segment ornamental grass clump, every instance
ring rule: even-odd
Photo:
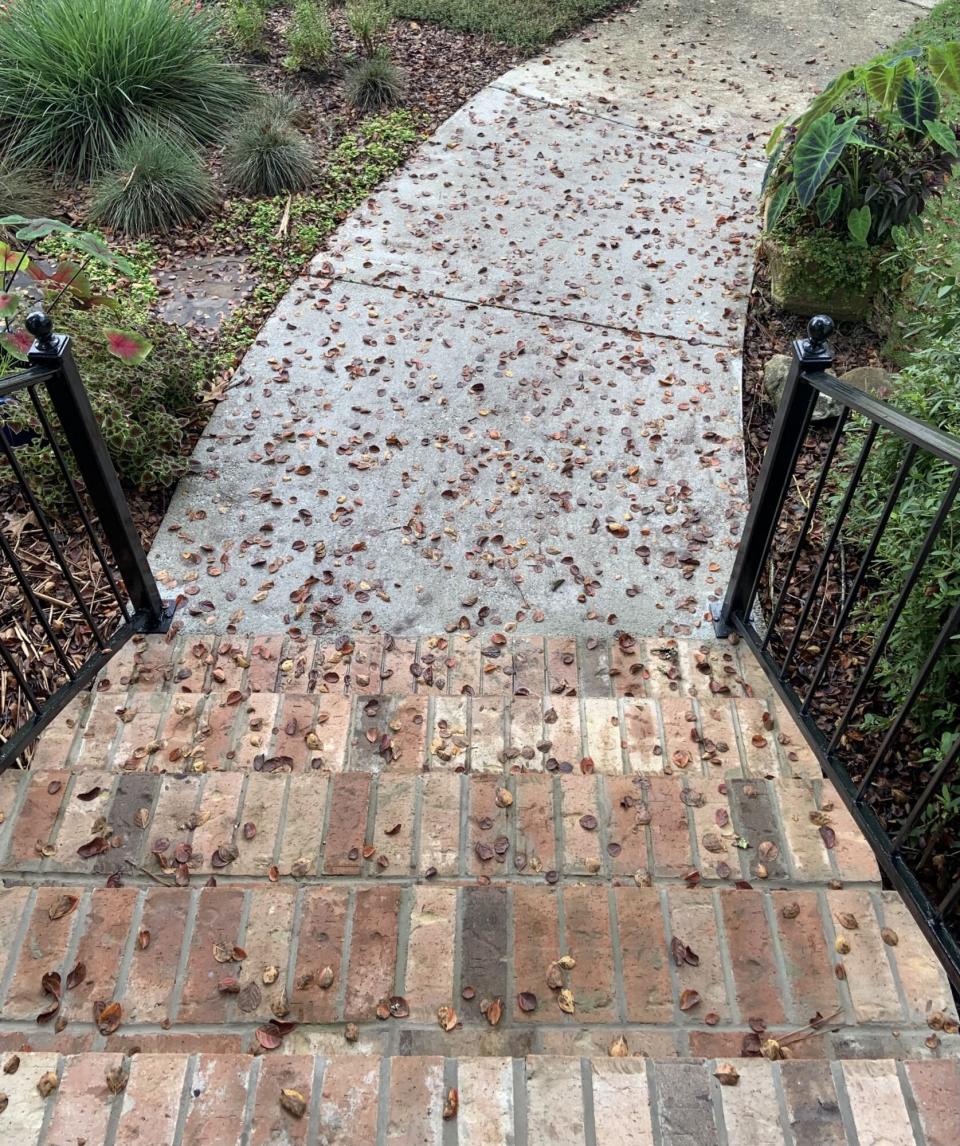
[[[314,161],[311,143],[290,124],[290,101],[282,98],[268,99],[248,113],[228,139],[223,156],[223,178],[230,188],[244,195],[255,196],[274,196],[284,192],[300,191],[309,186],[313,177]]]
[[[147,124],[167,123],[198,144],[211,144],[248,100],[250,87],[242,72],[221,56],[217,44],[218,23],[212,11],[178,0],[10,0],[0,24],[0,140],[11,160],[54,169],[70,176],[86,176],[111,164],[130,135]]]
[[[403,101],[406,95],[406,82],[403,72],[384,54],[378,53],[372,56],[358,60],[349,67],[345,76],[345,90],[349,102],[363,113],[374,112]]]
[[[209,213],[217,201],[211,178],[196,147],[178,134],[145,125],[128,138],[116,155],[114,164],[95,185],[90,217],[92,221],[125,235],[139,235],[151,232],[164,232]]]

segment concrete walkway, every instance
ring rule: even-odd
[[[414,636],[484,622],[538,633],[579,635],[614,627],[640,634],[686,634],[702,626],[707,603],[723,594],[744,512],[739,355],[753,260],[763,141],[769,128],[841,67],[893,40],[920,10],[895,0],[872,4],[868,27],[854,3],[674,0],[618,15],[500,78],[445,123],[401,173],[351,218],[266,324],[197,449],[195,474],[181,484],[151,558],[168,591],[188,594],[180,616],[192,628],[270,631],[294,623],[317,632],[364,630]]]

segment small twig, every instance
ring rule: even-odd
[[[287,234],[289,226],[292,199],[292,195],[288,195],[275,238],[279,239]]]
[[[129,858],[126,858],[125,863],[138,870],[159,884],[168,887],[175,886],[175,884],[162,878]]]

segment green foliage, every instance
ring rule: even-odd
[[[780,255],[785,295],[803,294],[810,282],[821,284],[825,296],[839,290],[861,295],[869,291],[874,284],[881,262],[879,256],[872,256],[843,236],[823,232],[793,236],[784,246]]]
[[[349,102],[364,113],[374,112],[403,101],[406,94],[406,82],[402,71],[384,54],[379,53],[357,61],[348,68],[345,78],[345,89]]]
[[[187,470],[186,428],[195,418],[198,398],[210,365],[205,354],[177,327],[153,320],[147,323],[145,333],[153,345],[152,354],[133,369],[108,353],[99,331],[86,312],[69,306],[57,315],[57,331],[70,335],[84,384],[121,480],[139,491],[148,492],[169,487]],[[39,442],[19,447],[16,455],[26,470],[43,508],[55,512],[67,508],[63,482],[50,447]],[[19,400],[5,406],[4,416],[14,429],[40,429],[30,402]],[[121,320],[130,318],[121,310]]]
[[[777,127],[766,148],[771,158],[765,182],[767,198],[766,232],[786,235],[821,232],[848,234],[856,246],[890,246],[892,230],[919,222],[928,200],[941,194],[960,151],[954,126],[942,118],[943,104],[941,89],[949,95],[960,80],[960,42],[931,46],[926,52],[875,60],[840,74],[793,122]]]
[[[132,134],[117,152],[114,165],[95,185],[90,215],[92,220],[122,234],[135,235],[166,230],[207,214],[217,202],[212,181],[199,152],[183,138],[161,132],[155,127],[145,126]]]
[[[262,52],[264,46],[264,33],[267,13],[269,8],[269,0],[227,0],[223,10],[224,28],[231,42],[242,52],[250,54]]]
[[[15,162],[4,156],[0,158],[0,217],[15,214],[20,214],[31,217],[43,215],[48,211],[52,200],[52,192],[49,181],[41,171],[32,166]]]
[[[333,35],[326,8],[320,0],[294,0],[291,15],[285,33],[289,54],[285,62],[286,66],[293,70],[322,72],[328,68],[332,60],[334,49]]]
[[[320,243],[384,179],[397,169],[419,140],[416,121],[408,111],[401,109],[364,120],[359,129],[346,135],[329,155],[325,172],[315,192],[292,196],[288,224],[281,235],[279,225],[287,209],[286,196],[267,200],[239,200],[232,203],[226,217],[217,224],[217,230],[234,240],[239,233],[248,237],[250,266],[258,282],[250,303],[234,311],[222,330],[216,369],[224,370],[236,365],[268,313],[282,297],[288,285],[315,254]]]
[[[51,166],[70,175],[87,174],[110,162],[133,130],[158,122],[174,126],[199,143],[213,143],[222,128],[247,101],[248,85],[241,73],[217,54],[215,18],[209,12],[174,0],[12,0],[0,23],[0,134],[6,135],[11,157],[40,167]]]
[[[223,174],[228,186],[245,195],[275,196],[281,193],[303,190],[310,185],[314,165],[312,149],[308,140],[291,126],[288,113],[290,101],[282,99],[268,99],[247,114],[227,140],[223,158]]]
[[[388,3],[383,0],[348,0],[345,13],[348,26],[351,32],[360,43],[367,56],[372,56],[383,39],[390,25],[391,11]]]
[[[955,472],[952,466],[921,450],[913,463],[879,545],[867,593],[857,611],[856,622],[865,633],[875,634],[886,620]],[[960,600],[960,504],[955,504],[878,666],[878,677],[893,705],[902,702],[948,614]],[[960,438],[960,338],[936,339],[915,355],[900,376],[895,397],[897,408]],[[895,435],[881,433],[873,447],[845,532],[849,543],[860,548],[876,526],[904,456],[905,446]],[[947,699],[960,697],[960,641],[951,643],[920,703],[918,724],[938,737],[940,727],[956,727],[959,709],[953,699],[949,704],[952,715],[944,720],[943,707]],[[862,443],[854,433],[847,452],[851,459]]]
[[[621,0],[393,0],[393,10],[396,17],[424,22],[431,22],[462,31],[483,33],[508,44],[529,51],[534,51],[562,34],[618,5]]]

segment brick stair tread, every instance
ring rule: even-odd
[[[115,687],[200,692],[206,690],[272,691],[449,695],[594,696],[768,696],[772,690],[757,662],[744,646],[714,639],[636,638],[624,633],[598,638],[540,638],[478,633],[408,639],[377,636],[335,640],[279,634],[236,635],[232,634],[179,635],[174,632],[165,636],[136,637],[122,648],[101,676]]]
[[[720,1085],[717,1060],[555,1056],[443,1058],[439,1055],[391,1057],[269,1053],[258,1057],[230,1053],[138,1054],[23,1053],[15,1072],[1,1077],[7,1104],[0,1121],[6,1141],[39,1146],[126,1146],[149,1141],[152,1146],[263,1146],[275,1142],[365,1146],[414,1141],[429,1146],[577,1146],[653,1146],[657,1141],[807,1146],[852,1142],[949,1146],[960,1123],[960,1068],[955,1061],[863,1059],[831,1064],[809,1060],[736,1059],[721,1066],[737,1071],[736,1085]],[[303,1102],[299,1118],[279,1105],[283,1089]],[[456,1114],[443,1119],[452,1091],[456,1094]]]
[[[621,1030],[654,1056],[739,1054],[757,1022],[775,1037],[803,1027],[819,1011],[829,1025],[796,1045],[796,1055],[816,1057],[858,1054],[879,1057],[959,1052],[956,1017],[945,975],[895,892],[619,886],[601,890],[590,884],[499,886],[473,883],[455,886],[381,884],[301,886],[133,887],[22,886],[0,889],[0,1049],[100,1050],[249,1050],[258,1025],[270,1020],[284,995],[289,1020],[303,1024],[291,1037],[293,1048],[329,1054],[343,1047],[343,1023],[359,1024],[360,1048],[372,1053],[495,1054],[598,1052]],[[38,1027],[37,1016],[51,1005],[41,980],[50,971],[66,977],[80,963],[79,983],[65,992],[57,1020]],[[561,975],[576,1010],[565,1014],[547,980],[549,965],[569,953],[576,963]],[[120,1003],[122,1020],[116,1032],[97,1031],[92,1008],[97,1001]],[[406,1000],[410,1015],[380,1020],[380,1001],[395,995]],[[454,1006],[463,1028],[446,1034],[436,1022],[440,1006]],[[502,999],[502,1016],[495,1026],[481,1012],[481,1000]],[[237,979],[244,995],[219,990],[225,978]],[[523,992],[537,996],[534,1010],[524,1010]],[[326,967],[333,982],[320,985]]]
[[[614,775],[579,771],[567,773],[466,774],[447,771],[366,773],[215,771],[197,774],[44,769],[0,774],[0,864],[8,873],[103,879],[115,871],[134,879],[171,870],[177,847],[189,849],[187,873],[194,882],[212,873],[225,880],[362,877],[387,880],[419,878],[539,881],[587,877],[658,882],[768,880],[778,885],[880,884],[876,858],[828,780],[745,776],[732,770]]]

